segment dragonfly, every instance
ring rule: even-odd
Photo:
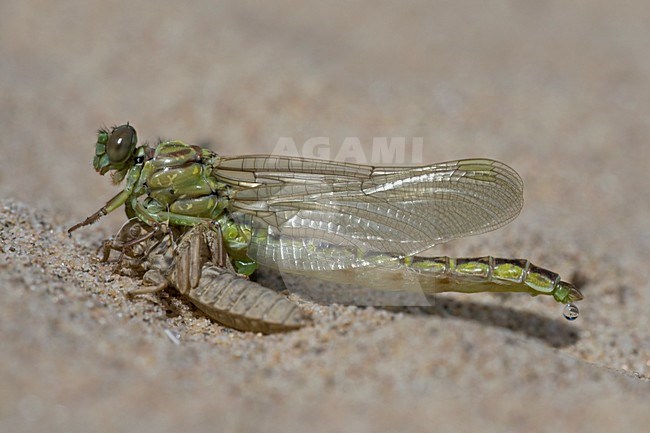
[[[201,224],[212,223],[219,227],[224,248],[237,274],[251,275],[259,265],[336,282],[356,283],[387,291],[419,291],[426,295],[444,292],[523,292],[534,296],[547,295],[566,305],[564,315],[570,321],[577,317],[579,311],[573,303],[584,298],[579,290],[552,271],[539,267],[524,259],[497,258],[490,256],[472,258],[422,257],[416,255],[441,243],[494,230],[514,220],[523,207],[523,181],[516,171],[502,162],[485,158],[464,159],[421,166],[374,166],[306,158],[274,155],[222,156],[208,149],[175,140],[139,145],[135,128],[128,124],[98,131],[93,166],[100,175],[110,172],[114,183],[125,181],[125,187],[96,212],[69,229],[70,233],[123,206],[128,217],[153,227],[164,225],[188,229]]]

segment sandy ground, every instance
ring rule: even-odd
[[[50,2],[32,0],[0,4],[0,325],[0,432],[346,431],[643,431],[650,422],[650,286],[646,264],[650,250],[650,196],[647,175],[650,158],[650,31],[650,7],[646,1],[448,2],[270,2],[72,1]],[[499,231],[439,246],[436,254],[522,256],[579,283],[585,296],[578,321],[566,322],[554,301],[519,295],[440,296],[434,308],[395,311],[311,302],[289,287],[289,295],[314,315],[314,325],[286,335],[265,336],[231,331],[209,321],[176,295],[162,294],[129,299],[123,294],[139,282],[112,274],[110,266],[93,260],[100,241],[117,230],[124,216],[119,212],[68,239],[64,230],[97,209],[119,189],[95,174],[90,164],[97,127],[131,121],[143,140],[155,141],[159,136],[207,145],[223,154],[272,153],[283,136],[301,145],[310,137],[329,137],[331,156],[337,156],[347,137],[358,137],[367,160],[375,137],[423,137],[422,161],[407,152],[406,162],[432,162],[475,156],[497,158],[516,168],[526,183],[526,204],[519,218]]]

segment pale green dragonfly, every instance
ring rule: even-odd
[[[533,265],[528,260],[496,258],[489,256],[475,258],[419,257],[415,255],[450,240],[491,231],[513,220],[523,207],[523,183],[519,175],[506,164],[491,159],[466,159],[416,167],[379,167],[305,158],[269,155],[221,156],[210,150],[178,141],[164,141],[155,146],[138,145],[135,128],[127,124],[99,132],[93,166],[102,175],[110,171],[116,184],[126,178],[126,187],[94,214],[68,230],[73,231],[124,205],[128,216],[150,225],[194,226],[211,220],[219,226],[225,249],[238,273],[249,275],[260,265],[332,281],[359,283],[383,290],[410,290],[430,294],[444,292],[524,292],[533,295],[548,295],[567,306],[565,318],[577,318],[577,309],[572,303],[583,298],[578,289],[551,271]]]

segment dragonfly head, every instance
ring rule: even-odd
[[[102,175],[111,170],[115,170],[118,172],[124,172],[132,166],[137,142],[137,134],[134,128],[127,123],[127,124],[111,128],[110,132],[106,129],[99,129],[98,134],[95,157],[94,156],[93,165],[96,171]]]

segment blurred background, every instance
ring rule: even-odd
[[[608,2],[501,1],[487,2],[300,2],[196,1],[191,3],[139,1],[2,2],[0,51],[1,133],[0,193],[49,208],[73,222],[87,215],[117,191],[108,180],[98,177],[91,167],[96,128],[129,122],[136,126],[141,141],[168,137],[208,145],[221,154],[270,153],[282,137],[293,137],[298,144],[311,137],[329,136],[334,150],[350,135],[368,147],[373,137],[423,137],[425,163],[480,155],[502,160],[516,168],[525,180],[527,202],[519,225],[527,225],[527,216],[574,233],[584,228],[584,219],[619,217],[616,226],[640,225],[649,219],[647,206],[630,213],[628,196],[647,204],[649,192],[639,177],[649,159],[648,130],[650,58],[646,56],[648,5],[641,1],[621,2],[614,7]],[[649,234],[638,233],[623,243],[642,237],[647,246]]]
[[[195,1],[139,0],[81,1],[3,0],[0,11],[0,198],[13,198],[50,215],[62,230],[97,210],[120,189],[95,173],[91,165],[97,128],[130,122],[138,131],[140,141],[175,139],[208,146],[221,154],[272,153],[281,137],[292,137],[298,145],[312,137],[329,137],[334,156],[346,137],[356,137],[369,154],[373,137],[423,137],[423,163],[479,156],[501,160],[518,170],[525,183],[525,207],[519,218],[497,232],[441,246],[439,254],[522,256],[582,283],[587,299],[581,304],[580,339],[557,355],[554,349],[540,351],[560,364],[550,370],[560,373],[567,357],[635,375],[641,382],[646,403],[650,363],[649,302],[646,260],[650,251],[650,192],[647,176],[650,153],[650,5],[645,1],[433,1]],[[472,401],[472,387],[454,388],[459,371],[432,393],[416,387],[383,395],[359,391],[360,413],[396,420],[382,410],[387,401],[416,402],[426,409],[438,396],[457,395],[457,404],[447,402],[432,413],[465,413],[464,401]],[[322,418],[300,408],[300,394],[290,399],[281,386],[265,388],[259,393],[299,404],[291,407],[294,425],[303,429],[315,418],[328,425],[357,419],[334,416],[340,408],[332,396]],[[411,323],[403,332],[411,337],[412,351],[401,348],[407,362],[393,358],[392,377],[399,384],[412,372],[406,367],[430,341],[418,340]],[[588,374],[586,386],[562,391],[566,400],[589,400],[608,393]],[[601,408],[630,408],[639,384],[613,388],[630,400],[595,404],[584,412],[596,417]],[[77,236],[114,233],[124,216],[121,211]],[[559,310],[536,300],[512,302],[561,320]],[[335,396],[355,388],[321,383],[310,390],[331,390]],[[530,396],[546,384],[546,377],[527,377]],[[517,407],[519,400],[505,398],[487,411]],[[451,423],[460,428],[480,427],[461,416]],[[233,413],[245,413],[250,400],[235,400]],[[540,413],[530,425],[513,415],[523,426],[542,425],[547,421]],[[256,413],[263,419],[276,419],[258,402]],[[353,381],[353,371],[340,371],[335,377]],[[497,357],[504,372],[511,361]],[[584,425],[585,416],[572,419],[575,425]],[[639,410],[631,422],[648,416]],[[606,409],[597,425],[606,426]],[[459,330],[460,343],[471,338]],[[298,386],[282,376],[287,388]],[[306,361],[295,361],[305,368],[314,366]],[[334,350],[332,360],[346,358]]]

